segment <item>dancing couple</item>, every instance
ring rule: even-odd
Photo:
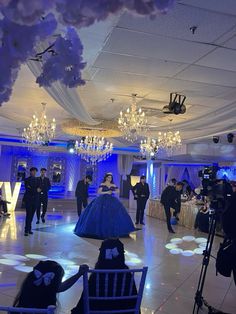
[[[124,237],[128,235],[136,230],[132,221],[126,209],[116,196],[114,195],[120,193],[118,188],[113,181],[113,177],[111,173],[106,173],[103,181],[100,185],[98,191],[99,196],[94,199],[85,209],[81,214],[78,221],[76,226],[74,232],[77,236],[84,237],[88,237],[100,239]],[[88,184],[91,178],[85,178],[84,183],[80,181],[78,184],[77,195],[81,195],[79,192],[79,188],[83,189],[85,184],[88,188]],[[78,203],[78,197],[77,199],[77,205]],[[86,196],[88,195],[86,191]]]

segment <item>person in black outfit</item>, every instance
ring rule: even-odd
[[[161,195],[161,203],[164,207],[165,213],[166,215],[167,227],[170,233],[175,233],[173,229],[172,228],[170,220],[171,218],[171,212],[170,208],[172,208],[175,210],[174,215],[174,216],[178,216],[177,215],[180,210],[181,202],[180,195],[180,191],[181,191],[183,186],[182,182],[178,182],[175,186],[172,185],[168,185],[163,191]]]
[[[194,228],[197,229],[202,232],[207,233],[209,232],[209,209],[206,203],[204,206],[200,208],[199,212],[197,213],[195,221]]]
[[[25,193],[24,197],[25,203],[26,212],[25,227],[25,231],[24,235],[27,236],[30,234],[33,234],[31,225],[35,212],[37,208],[38,199],[39,187],[39,181],[36,177],[37,168],[33,167],[31,168],[30,169],[30,175],[29,177],[25,179]]]
[[[82,205],[84,209],[88,204],[88,187],[92,180],[92,177],[89,175],[87,175],[84,179],[79,181],[76,188],[75,195],[77,199],[77,208],[78,216],[80,217],[82,209]]]
[[[144,214],[146,203],[150,195],[149,186],[146,182],[146,178],[145,176],[141,176],[140,178],[140,182],[136,184],[134,188],[133,189],[134,196],[137,201],[136,220],[135,224],[140,224],[144,225]]]
[[[37,210],[36,212],[37,216],[37,220],[36,224],[39,224],[40,218],[41,208],[41,204],[43,209],[41,217],[43,223],[45,223],[45,215],[47,211],[48,199],[48,192],[51,188],[50,179],[45,176],[47,169],[45,168],[41,168],[40,173],[41,171],[41,174],[39,178],[37,178],[39,182],[39,187],[38,191],[39,193]]]

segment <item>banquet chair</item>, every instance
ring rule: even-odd
[[[0,306],[0,313],[5,313],[3,312],[10,313],[19,313],[26,314],[24,313],[37,314],[54,314],[56,310],[56,306],[49,306],[45,309],[28,308],[16,307]]]
[[[83,292],[84,314],[111,314],[126,313],[139,314],[145,283],[148,267],[144,267],[141,269],[134,269],[104,270],[98,269],[88,270],[83,276],[83,282],[84,288]],[[104,303],[111,301],[116,302],[133,301],[133,308],[128,307],[125,309],[99,309],[95,310],[90,308],[91,302],[95,303],[104,301]],[[93,287],[96,295],[90,295],[89,290],[89,274],[95,276],[95,287]],[[137,293],[133,294],[133,290],[134,284],[137,289]],[[118,281],[122,285],[117,285]],[[102,292],[101,289],[101,284],[102,286]]]

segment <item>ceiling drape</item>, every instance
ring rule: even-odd
[[[91,125],[95,125],[100,123],[93,119],[88,112],[80,97],[76,88],[69,88],[59,82],[55,82],[49,87],[44,87],[45,89],[50,95],[58,104],[75,118],[85,123]],[[41,72],[41,63],[34,61],[28,61],[27,65],[36,78]]]

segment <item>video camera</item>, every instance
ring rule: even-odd
[[[215,166],[211,166],[204,168],[204,170],[200,171],[199,171],[198,175],[202,180],[202,189],[201,194],[202,196],[206,196],[210,198],[210,207],[215,210],[218,210],[223,211],[225,207],[227,199],[232,193],[232,189],[229,183],[224,179],[218,179],[217,177],[217,173],[219,169],[219,167]]]

